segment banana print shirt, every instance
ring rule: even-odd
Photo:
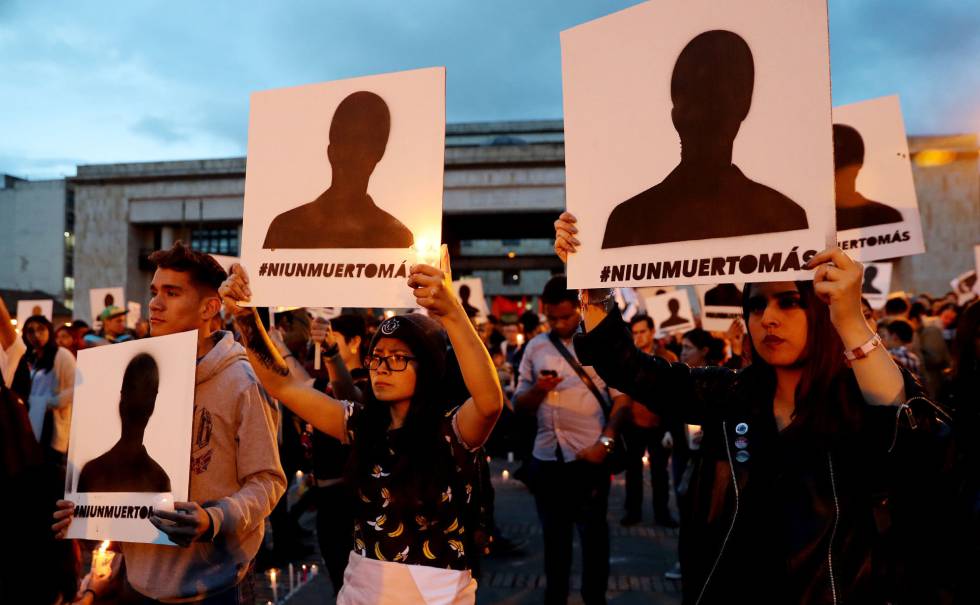
[[[357,554],[376,560],[456,570],[468,570],[465,549],[468,528],[464,524],[464,511],[472,502],[479,450],[470,450],[460,439],[456,422],[456,408],[446,413],[440,428],[440,436],[444,445],[442,458],[435,463],[453,465],[454,479],[440,489],[441,498],[433,513],[428,517],[418,513],[417,507],[407,506],[402,499],[393,494],[391,472],[400,458],[397,430],[388,431],[388,452],[374,461],[371,478],[364,488],[359,489],[354,531],[354,549]],[[362,409],[360,404],[348,403],[346,430],[349,444],[356,440],[355,419]]]

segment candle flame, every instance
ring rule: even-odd
[[[101,543],[101,545],[99,549],[99,553],[104,555],[110,544],[110,540],[106,540]]]

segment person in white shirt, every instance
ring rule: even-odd
[[[577,292],[568,289],[565,275],[551,278],[540,297],[552,332],[536,336],[528,342],[520,367],[514,402],[517,412],[536,415],[537,428],[530,474],[530,481],[542,526],[545,549],[546,603],[566,603],[568,598],[574,524],[579,526],[583,554],[582,597],[587,605],[604,604],[609,574],[609,531],[606,517],[611,473],[604,463],[613,446],[621,425],[628,417],[632,399],[616,391],[609,391],[600,377],[590,368],[581,368],[576,360],[572,337],[579,329],[581,318]],[[580,367],[593,384],[588,386],[574,366]],[[558,347],[559,343],[571,357],[567,359]]]

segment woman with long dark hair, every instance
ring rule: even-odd
[[[337,603],[425,603],[440,594],[442,603],[474,603],[476,586],[470,571],[468,542],[475,529],[471,507],[478,502],[477,452],[487,439],[503,407],[502,391],[492,361],[443,271],[426,265],[413,265],[408,281],[418,302],[435,320],[418,313],[398,316],[382,321],[368,349],[367,362],[372,386],[363,404],[338,401],[308,386],[274,363],[251,311],[237,306],[249,298],[248,278],[242,266],[235,264],[220,291],[234,317],[259,379],[274,397],[321,431],[352,446],[346,477],[356,496],[354,544]],[[451,342],[470,398],[456,409],[449,408],[454,391],[449,387],[447,348]]]
[[[770,603],[881,603],[904,600],[895,587],[880,582],[889,558],[879,551],[882,519],[887,518],[887,487],[891,456],[921,445],[944,426],[945,411],[922,397],[920,385],[896,366],[862,316],[860,301],[862,267],[835,247],[810,257],[805,267],[816,270],[813,281],[746,284],[743,306],[753,363],[739,372],[724,367],[692,368],[646,355],[633,347],[627,329],[605,290],[582,291],[586,333],[576,338],[576,350],[609,384],[651,407],[657,413],[702,426],[701,461],[690,484],[681,550],[685,603],[747,602]],[[556,251],[563,260],[578,247],[574,215],[564,213],[556,223]]]
[[[55,343],[53,324],[43,315],[36,315],[28,318],[22,327],[22,337],[28,350],[21,360],[14,377],[12,388],[27,405],[34,436],[44,449],[46,459],[60,466],[64,466],[68,447],[75,369],[75,359],[71,352]]]

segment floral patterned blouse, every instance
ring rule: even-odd
[[[455,408],[445,414],[439,432],[445,446],[440,464],[453,465],[452,478],[440,489],[441,499],[429,517],[424,516],[414,507],[407,506],[401,498],[393,498],[391,472],[402,453],[397,442],[397,429],[388,432],[388,453],[374,462],[370,481],[356,493],[359,500],[355,515],[354,550],[364,557],[378,560],[456,570],[468,570],[465,548],[467,528],[464,524],[465,510],[472,502],[477,474],[479,449],[473,450],[464,445],[459,436]],[[360,404],[347,403],[347,429],[348,443],[356,441],[355,419],[362,409]]]

